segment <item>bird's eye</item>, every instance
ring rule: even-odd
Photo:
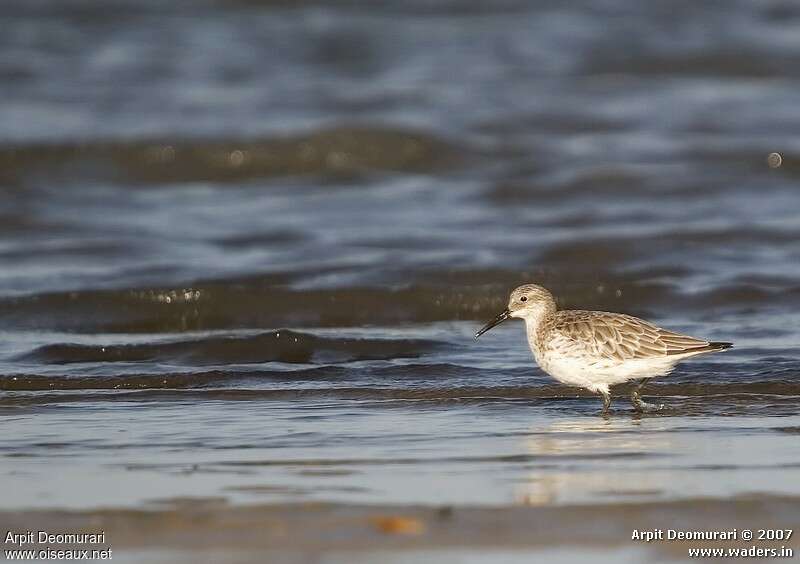
[[[528,298],[526,296],[522,296],[520,299],[521,302],[526,302]]]

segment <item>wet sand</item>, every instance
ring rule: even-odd
[[[323,503],[231,506],[217,500],[174,500],[161,509],[145,510],[33,511],[0,514],[0,530],[105,531],[108,545],[114,550],[114,561],[189,562],[372,562],[378,559],[394,562],[428,561],[437,562],[531,562],[547,556],[558,562],[585,555],[602,562],[643,560],[686,561],[688,549],[705,547],[746,548],[755,545],[765,548],[800,547],[796,537],[789,541],[631,541],[633,530],[673,529],[683,531],[761,528],[796,528],[800,523],[800,497],[754,496],[722,500],[694,499],[674,502],[548,507],[477,507],[327,504]]]

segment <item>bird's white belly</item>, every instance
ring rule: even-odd
[[[665,375],[671,371],[676,361],[667,357],[654,359],[633,359],[620,362],[600,357],[580,356],[566,356],[543,352],[534,351],[534,357],[541,368],[555,379],[569,385],[587,388],[593,391],[607,390],[609,386],[635,379],[646,378]]]

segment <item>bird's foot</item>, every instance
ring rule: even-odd
[[[665,404],[655,404],[646,402],[641,399],[637,393],[631,397],[631,402],[633,406],[636,411],[641,413],[661,411],[661,410],[665,409]]]

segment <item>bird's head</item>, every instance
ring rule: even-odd
[[[554,312],[556,308],[554,299],[551,293],[543,287],[535,284],[525,284],[514,289],[510,295],[507,308],[488,323],[475,334],[476,339],[489,330],[511,317],[525,319],[536,320],[549,313]]]

